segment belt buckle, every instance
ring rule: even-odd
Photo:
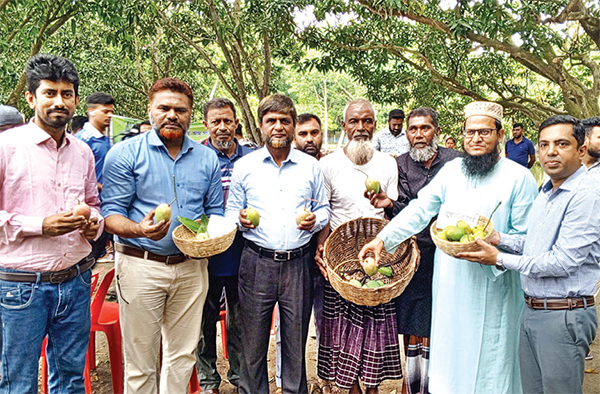
[[[291,252],[289,251],[275,251],[274,254],[274,260],[279,262],[283,262],[288,261],[291,259]],[[284,257],[278,257],[281,255],[286,256]]]
[[[70,278],[70,274],[69,270],[64,272],[55,272],[50,274],[49,278],[49,282],[54,284],[58,284],[63,282]]]

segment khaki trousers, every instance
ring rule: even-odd
[[[207,260],[187,260],[179,264],[172,265],[116,253],[115,260],[120,309],[121,328],[123,336],[125,371],[125,394],[158,394],[157,373],[162,335],[162,366],[160,374],[160,393],[169,394],[182,394],[187,392],[189,382],[196,360],[195,351],[200,335],[203,306],[208,288]]]

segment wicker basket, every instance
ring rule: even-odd
[[[197,240],[195,234],[183,225],[180,225],[173,231],[172,236],[173,240],[178,249],[183,253],[189,256],[197,258],[207,258],[221,253],[228,249],[232,244],[238,227],[234,226],[230,232],[221,236],[207,239],[205,240]],[[200,222],[199,218],[196,222]]]
[[[360,268],[361,264],[358,260],[358,253],[365,244],[373,239],[383,228],[388,221],[375,218],[359,218],[341,224],[328,238],[324,246],[324,258],[326,262],[330,282],[334,289],[345,299],[358,305],[373,306],[386,303],[399,296],[409,283],[418,267],[420,260],[420,253],[414,237],[401,243],[393,254],[383,250],[380,264],[391,263],[394,274],[391,279],[378,273],[372,279],[378,279],[383,281],[385,285],[377,288],[360,288],[348,283],[349,278],[342,278],[341,268],[347,272],[355,268]]]
[[[430,232],[432,239],[437,247],[447,254],[454,257],[459,253],[464,252],[476,252],[481,250],[481,248],[475,241],[466,243],[452,242],[440,239],[437,235],[442,230],[437,228],[437,221],[434,221],[430,228]],[[494,230],[494,223],[490,220],[485,231],[489,234],[483,239],[489,243]],[[489,219],[481,215],[479,217],[477,225],[485,227]]]

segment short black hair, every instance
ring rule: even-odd
[[[513,129],[519,127],[523,129],[524,129],[524,127],[522,123],[514,123],[513,125]]]
[[[591,117],[581,121],[581,123],[584,128],[587,137],[591,137],[591,132],[594,127],[600,127],[600,117]]]
[[[49,80],[55,82],[67,82],[73,84],[75,95],[78,96],[79,78],[78,73],[73,63],[65,58],[59,56],[48,54],[39,54],[32,57],[27,61],[26,68],[27,89],[34,97],[37,89],[40,85],[42,80]]]
[[[264,117],[267,113],[272,112],[285,115],[289,115],[292,119],[294,127],[297,121],[297,112],[294,104],[291,98],[285,95],[276,93],[268,96],[264,97],[259,104],[258,111],[257,110],[258,116],[259,124],[262,125],[262,121]]]
[[[437,113],[434,109],[427,107],[420,107],[413,110],[408,114],[407,121],[407,128],[409,122],[412,117],[419,116],[430,116],[434,127],[438,127],[438,125],[439,117]]]
[[[399,109],[395,109],[391,110],[388,117],[388,121],[392,119],[403,119],[405,118],[405,114],[403,110]]]
[[[446,136],[445,142],[447,142],[448,140],[452,140],[456,145],[456,139],[452,136],[448,136],[447,138]]]
[[[323,127],[320,119],[317,115],[310,113],[303,113],[298,116],[298,119],[297,123],[298,125],[306,123],[312,120],[312,119],[316,120],[319,125],[319,127]]]
[[[205,120],[210,109],[221,109],[229,107],[232,111],[235,119],[236,117],[236,111],[233,103],[229,99],[225,98],[215,98],[208,101],[204,104],[203,111],[203,116]]]
[[[88,120],[87,116],[83,116],[79,115],[78,116],[74,116],[71,121],[71,130],[74,131],[81,129],[83,126]]]
[[[116,104],[114,98],[110,95],[104,92],[96,92],[92,94],[87,98],[87,102],[88,106],[91,105],[97,104],[104,105],[112,105]]]
[[[145,120],[139,124],[141,125],[139,126],[144,125],[151,125],[151,124],[150,120]]]
[[[574,117],[570,115],[555,115],[545,120],[540,126],[538,136],[538,140],[542,130],[550,126],[560,124],[568,124],[572,125],[573,130],[572,135],[576,139],[578,148],[582,146],[585,140],[585,131],[584,127],[580,121]]]
[[[243,136],[243,130],[241,122],[240,122],[236,128],[235,133],[236,135]]]

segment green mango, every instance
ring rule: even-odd
[[[371,280],[367,282],[364,287],[371,288],[377,288],[382,286],[383,284],[383,282],[375,280]]]
[[[446,230],[446,236],[448,240],[448,241],[455,242],[459,242],[461,239],[465,234],[465,233],[462,228],[456,227],[457,226],[452,226]]]
[[[393,270],[391,266],[381,266],[378,268],[378,272],[387,277],[393,277]]]
[[[351,279],[348,283],[354,286],[359,288],[363,286],[362,285],[361,282],[356,279]]]
[[[471,234],[472,232],[472,230],[468,223],[462,220],[459,220],[455,226],[461,228],[464,232],[466,234]]]

